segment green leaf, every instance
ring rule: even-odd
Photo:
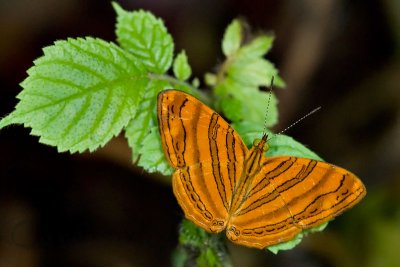
[[[215,94],[220,97],[220,101],[219,105],[223,114],[231,121],[235,123],[241,121],[245,121],[252,124],[261,126],[262,129],[264,126],[271,127],[276,124],[278,119],[277,100],[274,94],[269,95],[269,93],[263,92],[256,87],[247,87],[229,78],[226,78],[223,83],[219,84],[215,89]],[[270,101],[268,106],[269,97]],[[266,114],[267,116],[265,121]]]
[[[132,12],[124,11],[116,2],[112,2],[113,6],[117,14],[117,20],[116,31],[117,39],[121,46],[140,59],[147,69],[153,72],[161,74],[166,72],[170,68],[172,61],[174,44],[171,36],[164,25],[163,21],[149,12],[141,10]]]
[[[217,85],[217,76],[215,74],[211,73],[206,73],[204,76],[204,78],[205,84],[209,86],[213,86]]]
[[[195,247],[200,247],[204,245],[210,236],[204,229],[198,227],[190,221],[186,219],[183,219],[180,228],[179,243],[186,245],[189,245]]]
[[[238,121],[242,120],[245,115],[244,112],[245,106],[242,101],[236,98],[231,95],[228,95],[222,98],[221,98],[218,104],[223,114],[231,121]]]
[[[208,74],[205,78],[207,84],[216,86],[214,92],[218,97],[216,107],[220,111],[233,123],[239,123],[242,121],[247,121],[264,127],[273,127],[278,121],[277,100],[274,94],[271,94],[269,105],[268,104],[269,95],[259,90],[260,87],[269,86],[273,76],[275,79],[275,85],[280,86],[284,86],[282,79],[278,76],[278,72],[271,62],[262,57],[271,49],[273,41],[273,36],[265,35],[260,35],[248,43],[240,47],[240,40],[235,42],[236,46],[234,52],[230,53],[228,58],[224,63],[220,71],[217,75]],[[228,28],[224,37],[223,43],[227,40],[229,36],[240,36],[240,32],[241,26],[238,20],[234,20]],[[232,37],[232,40],[238,40]],[[264,116],[267,111],[267,117]]]
[[[218,234],[211,234],[198,227],[188,220],[184,219],[181,224],[179,235],[179,246],[176,255],[179,255],[179,258],[175,258],[174,266],[208,266],[206,267],[232,266],[227,254],[226,248],[223,244],[222,240],[225,239],[224,235]]]
[[[136,114],[130,121],[128,125],[125,130],[125,135],[132,150],[132,158],[133,162],[137,161],[140,155],[139,152],[143,151],[144,153],[148,153],[142,150],[143,146],[143,142],[146,137],[150,134],[152,128],[158,126],[156,115],[156,106],[157,96],[159,92],[165,89],[171,88],[171,86],[168,82],[160,80],[151,80],[147,86],[144,93],[143,97],[138,107]]]
[[[183,81],[188,79],[190,77],[191,73],[191,68],[189,64],[188,65],[188,60],[185,51],[182,51],[182,52],[178,54],[174,61],[173,66],[173,70],[174,74],[178,79]]]
[[[242,38],[242,27],[240,22],[237,18],[230,23],[225,31],[222,42],[222,50],[225,56],[229,56],[232,55],[237,52],[240,46]]]
[[[34,61],[34,66],[28,70],[29,77],[20,84],[25,89],[17,96],[20,100],[14,112],[0,122],[0,127],[13,123],[23,123],[25,127],[32,127],[31,133],[40,137],[40,142],[57,147],[59,151],[81,152],[87,149],[91,151],[105,144],[109,139],[118,134],[128,123],[130,119],[134,116],[147,81],[145,70],[132,56],[113,44],[99,39],[89,38],[84,39],[78,38],[65,41],[58,41],[52,46],[44,48],[44,56]]]
[[[270,148],[266,155],[271,156],[284,156],[286,155],[291,156],[302,157],[316,160],[323,161],[318,155],[296,140],[289,136],[283,135],[275,135],[271,136],[268,142]]]
[[[268,133],[269,138],[267,142],[269,146],[269,150],[267,152],[267,156],[293,156],[307,158],[322,161],[324,160],[315,153],[305,146],[291,137],[286,135],[280,134],[276,135],[272,133]],[[263,129],[262,125],[258,125],[247,121],[243,121],[236,123],[232,124],[233,128],[237,131],[242,138],[247,147],[251,147],[252,144],[255,139],[261,139],[263,133]]]
[[[305,236],[311,233],[323,231],[326,227],[328,224],[328,222],[320,225],[316,227],[310,229],[304,230],[293,238],[292,240],[272,246],[265,248],[267,249],[276,255],[279,251],[284,250],[288,250],[292,249],[298,245],[302,240]]]
[[[302,240],[303,234],[301,233],[297,235],[291,240],[283,243],[278,243],[278,244],[265,248],[275,254],[282,250],[288,250],[292,249],[298,245]]]
[[[268,53],[272,46],[274,39],[274,37],[270,35],[260,35],[252,40],[248,43],[242,46],[238,54],[238,56],[250,58],[257,58],[262,57],[266,54]]]
[[[223,49],[226,40],[234,40],[235,48],[228,55],[224,52],[230,59],[226,62],[225,71],[228,77],[245,86],[257,87],[264,86],[269,86],[273,75],[275,79],[275,86],[282,87],[285,85],[282,79],[278,75],[278,71],[271,62],[262,57],[271,49],[274,37],[270,35],[261,35],[255,38],[248,43],[240,47],[240,41],[241,35],[240,31],[241,27],[239,21],[235,20],[228,27],[223,40]]]
[[[238,57],[232,63],[227,70],[228,77],[245,86],[256,87],[265,86],[269,86],[271,82],[272,76],[277,77],[278,73],[277,69],[274,67],[272,63],[262,58],[256,58]]]
[[[168,163],[165,158],[161,143],[159,131],[158,126],[150,128],[150,132],[145,136],[142,143],[142,146],[137,153],[141,154],[137,164],[145,169],[150,173],[155,172],[159,172],[165,175],[171,175],[174,171],[172,167]]]
[[[274,76],[275,86],[284,88],[285,84],[278,74],[278,71],[271,62],[263,58],[268,52],[271,49],[274,37],[270,35],[260,35],[241,47],[233,59],[230,59],[230,63],[226,71],[232,78],[241,83],[250,86],[269,86],[271,81],[272,76]]]
[[[264,129],[263,125],[259,124],[255,124],[247,121],[241,121],[233,123],[231,125],[239,134],[243,141],[249,149],[252,145],[254,140],[257,139],[261,139],[263,134]]]
[[[198,88],[200,85],[200,81],[196,76],[192,81],[192,83],[191,83],[193,87]]]

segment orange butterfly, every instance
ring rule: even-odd
[[[268,151],[267,135],[263,135],[262,139],[255,142],[250,150],[246,147],[241,138],[236,132],[220,115],[191,95],[175,90],[165,90],[158,95],[158,119],[163,149],[169,162],[176,170],[173,175],[173,191],[187,218],[208,232],[217,233],[226,229],[226,235],[232,241],[239,244],[260,249],[292,239],[303,230],[315,227],[330,220],[359,202],[366,195],[366,190],[362,182],[352,173],[342,168],[326,163],[310,159],[286,156],[265,157],[264,152]]]

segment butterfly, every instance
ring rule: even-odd
[[[194,97],[178,90],[164,90],[158,94],[157,109],[159,127],[164,153],[171,166],[175,168],[172,178],[173,192],[186,217],[198,226],[211,233],[218,233],[226,229],[226,236],[235,243],[260,249],[293,239],[300,232],[320,225],[330,220],[356,204],[365,196],[366,190],[360,179],[345,169],[323,162],[310,159],[288,156],[265,157],[264,153],[268,150],[267,137],[266,133],[248,149],[236,131],[217,113]]]

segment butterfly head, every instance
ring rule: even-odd
[[[264,133],[262,139],[255,139],[253,143],[253,147],[258,150],[264,152],[268,151],[269,147],[269,145],[267,143],[268,135]]]

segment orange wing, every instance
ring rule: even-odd
[[[238,209],[234,211],[227,225],[227,236],[234,242],[251,247],[264,248],[282,242],[290,240],[304,229],[311,228],[326,222],[358,203],[366,195],[366,189],[360,180],[353,174],[346,170],[330,164],[309,159],[292,157],[273,157],[265,158],[260,172],[256,174]]]
[[[325,163],[308,159],[292,157],[277,157],[267,158],[263,156],[267,135],[249,151],[235,131],[219,115],[195,98],[185,93],[174,90],[168,90],[160,93],[158,97],[158,117],[163,149],[169,162],[176,170],[173,176],[173,187],[174,193],[187,218],[209,232],[219,232],[226,228],[228,238],[237,243],[252,247],[262,248],[290,240],[304,229],[311,228],[326,222],[358,203],[366,194],[365,187],[355,175],[344,169]]]
[[[186,216],[198,225],[211,232],[219,232],[225,228],[234,188],[242,172],[244,158],[248,150],[239,136],[225,120],[219,115],[194,97],[183,92],[175,90],[167,90],[161,92],[158,97],[158,117],[163,149],[169,162],[176,170],[173,176],[173,191]]]

